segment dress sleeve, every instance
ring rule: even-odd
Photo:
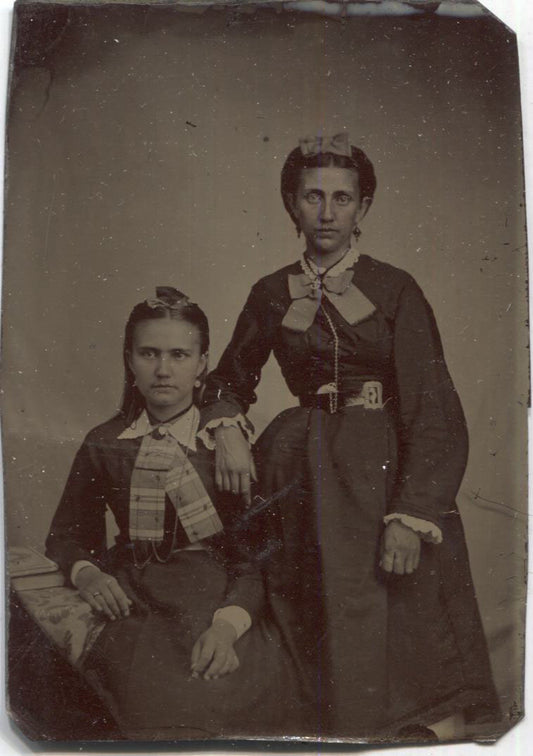
[[[410,280],[404,287],[400,295],[394,324],[394,362],[399,433],[399,473],[396,488],[388,508],[388,512],[403,514],[429,521],[440,527],[440,516],[452,507],[465,470],[468,451],[468,438],[463,410],[446,366],[439,334],[432,310],[414,281]]]
[[[240,512],[241,505],[239,502],[235,517],[227,518],[224,524],[224,532],[219,541],[218,553],[223,560],[228,577],[226,592],[224,600],[217,608],[221,609],[226,607],[237,606],[246,611],[254,623],[263,610],[264,604],[264,584],[260,561],[260,556],[263,546],[264,535],[261,528],[261,522],[255,517],[250,517],[245,513]],[[224,511],[229,512],[231,501],[235,502],[235,497],[231,494],[221,493],[219,501],[224,498],[229,501],[221,506]]]
[[[245,610],[254,623],[262,612],[264,601],[264,587],[262,574],[249,547],[234,542],[228,549],[226,565],[228,573],[228,584],[225,599],[219,608],[237,606]]]
[[[264,603],[264,588],[262,576],[258,569],[249,565],[247,569],[243,569],[243,565],[240,565],[238,570],[230,574],[230,580],[228,586],[228,591],[225,600],[219,607],[219,609],[226,607],[237,606],[245,610],[248,614],[253,622],[256,622],[262,611]]]
[[[46,544],[46,555],[58,563],[63,572],[70,578],[72,568],[75,562],[82,560],[90,562],[100,567],[106,548],[105,514],[106,496],[103,487],[103,477],[95,447],[86,439],[75,458],[60,502],[52,521]]]
[[[269,356],[273,346],[273,324],[268,311],[268,300],[259,281],[253,288],[238,319],[231,341],[225,350],[216,369],[209,374],[203,396],[200,429],[220,418],[231,418],[240,414],[245,416],[250,406],[257,401],[255,391],[261,376],[261,371]]]

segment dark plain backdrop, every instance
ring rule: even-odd
[[[133,304],[153,294],[155,285],[175,285],[201,304],[211,320],[211,364],[216,364],[250,288],[258,278],[296,259],[302,248],[278,195],[281,164],[302,135],[347,130],[374,162],[379,183],[375,201],[364,223],[360,250],[410,271],[425,291],[439,324],[449,367],[465,408],[471,436],[470,462],[459,497],[477,593],[504,712],[513,720],[521,708],[525,595],[527,344],[526,267],[519,90],[515,36],[491,16],[473,20],[431,17],[339,19],[269,10],[186,12],[158,6],[19,6],[9,116],[4,288],[3,402],[7,543],[42,546],[74,454],[87,431],[116,412],[122,391],[122,331]],[[294,403],[273,361],[266,367],[251,417],[260,431],[280,410]]]

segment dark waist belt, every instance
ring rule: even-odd
[[[361,406],[366,409],[382,409],[384,405],[383,394],[383,387],[380,381],[364,381],[360,386],[359,390],[353,391],[339,392],[337,396],[337,408],[352,406]],[[331,400],[332,392],[324,390],[327,387],[322,387],[319,393],[302,395],[299,398],[301,406],[306,407],[311,407],[324,410],[330,412],[332,411],[332,404]]]

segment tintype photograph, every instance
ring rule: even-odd
[[[475,0],[264,4],[129,2],[20,2],[15,5],[8,100],[3,305],[3,444],[5,479],[7,694],[11,722],[29,740],[140,743],[255,740],[393,745],[496,741],[523,717],[527,526],[528,312],[523,147],[516,34]]]

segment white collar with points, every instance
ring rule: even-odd
[[[196,435],[198,428],[200,416],[198,408],[193,405],[186,413],[170,423],[161,423],[151,424],[146,410],[143,410],[139,417],[116,438],[121,439],[132,439],[144,436],[150,433],[156,428],[164,428],[181,444],[187,447],[192,451],[196,451]]]

